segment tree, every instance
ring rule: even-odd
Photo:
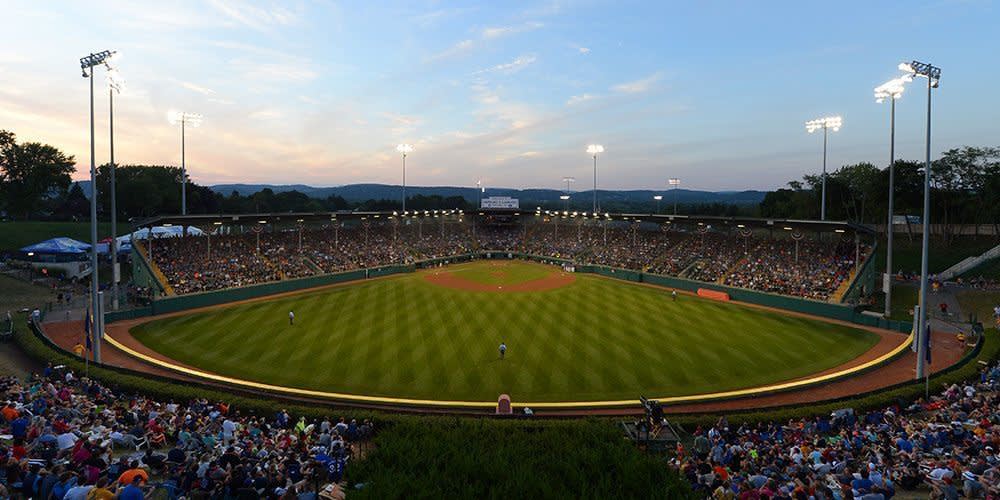
[[[5,204],[10,213],[28,218],[40,212],[53,197],[65,192],[71,181],[70,175],[75,169],[73,156],[67,156],[55,147],[46,144],[31,142],[18,144],[13,133],[0,130],[0,191]]]

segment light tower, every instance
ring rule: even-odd
[[[406,211],[406,160],[407,154],[413,151],[414,149],[412,145],[403,143],[396,146],[396,150],[401,153],[402,159],[402,209],[405,217]]]
[[[186,216],[186,182],[187,178],[186,173],[186,156],[185,145],[186,127],[189,125],[195,128],[200,126],[203,118],[200,114],[171,110],[168,114],[168,121],[174,125],[180,124],[181,128],[182,146],[182,153],[181,192],[182,196],[181,201],[181,214]]]
[[[599,212],[597,194],[597,158],[599,153],[603,153],[605,149],[601,144],[590,144],[587,149],[587,153],[591,154],[593,158],[593,179],[594,183],[593,190],[594,188],[593,197],[593,212],[595,213]]]
[[[890,124],[889,173],[888,210],[887,231],[886,274],[888,278],[884,284],[885,300],[884,316],[887,320],[891,314],[891,290],[892,282],[891,278],[893,266],[892,261],[893,244],[894,196],[894,151],[895,105],[896,101],[902,94],[904,90],[904,84],[912,81],[912,76],[904,76],[890,80],[875,88],[874,93],[877,102],[881,103],[888,99],[890,100]]]
[[[807,132],[812,133],[821,129],[823,130],[823,163],[821,195],[821,220],[826,220],[826,198],[827,162],[827,154],[828,130],[831,129],[836,133],[842,125],[842,118],[839,116],[830,116],[808,121],[805,125]]]
[[[91,164],[90,171],[92,191],[91,201],[91,292],[89,308],[92,316],[92,326],[90,330],[93,337],[93,357],[95,362],[101,363],[101,341],[103,334],[102,323],[100,319],[102,306],[99,293],[97,246],[98,242],[97,213],[97,194],[94,122],[94,67],[104,64],[110,70],[109,63],[117,52],[108,50],[97,53],[92,53],[80,59],[80,65],[83,78],[89,78],[90,92],[90,154]]]
[[[674,207],[673,214],[677,216],[677,208],[678,194],[677,190],[681,183],[680,179],[676,178],[669,178],[667,184],[673,188],[674,196]]]
[[[931,168],[930,159],[931,137],[931,90],[938,87],[941,74],[941,69],[930,64],[914,61],[907,63],[901,63],[898,68],[912,77],[922,77],[927,78],[927,101],[924,188],[923,204],[921,274],[919,298],[918,339],[918,357],[916,369],[916,379],[925,377],[925,363],[929,347],[929,334],[927,320],[928,257],[929,247],[930,189],[930,180]]]

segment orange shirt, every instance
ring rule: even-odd
[[[124,485],[132,484],[131,483],[136,476],[140,476],[142,479],[142,483],[148,483],[148,474],[144,470],[136,468],[137,469],[129,469],[122,473],[118,479],[119,484]]]
[[[4,418],[8,422],[10,422],[17,418],[19,414],[17,410],[10,406],[4,406],[2,410],[2,414]]]

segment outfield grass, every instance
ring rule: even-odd
[[[0,251],[14,251],[23,247],[49,239],[57,237],[68,237],[85,242],[91,242],[90,222],[48,222],[26,221],[24,222],[0,222]],[[102,222],[98,224],[99,240],[110,236],[110,222]],[[128,224],[120,221],[118,225],[119,232],[128,233]]]
[[[546,266],[517,265],[506,261],[495,261],[488,263],[480,263],[476,265],[455,267],[449,270],[455,275],[470,281],[492,285],[512,285],[544,278],[553,270]]]
[[[132,333],[150,348],[202,369],[261,382],[328,391],[413,398],[494,401],[499,393],[509,393],[515,401],[582,401],[683,395],[757,386],[803,376],[845,363],[875,345],[878,337],[860,329],[687,296],[671,301],[668,291],[580,274],[570,286],[543,292],[470,292],[444,288],[426,281],[422,272],[260,302],[161,319],[137,326]],[[556,268],[514,261],[507,269],[508,276],[523,276],[537,271],[558,272]],[[461,267],[494,276],[489,261]],[[505,361],[498,360],[497,347],[503,341],[509,347]],[[287,311],[296,311],[296,326],[288,326]]]

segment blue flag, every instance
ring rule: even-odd
[[[91,325],[93,318],[89,307],[86,312],[84,324],[85,334],[85,347],[88,352],[92,350],[92,340],[91,335],[92,325]]]
[[[927,330],[925,336],[925,359],[928,364],[932,363],[931,362],[931,344],[930,339],[931,333],[929,320],[926,327]]]

